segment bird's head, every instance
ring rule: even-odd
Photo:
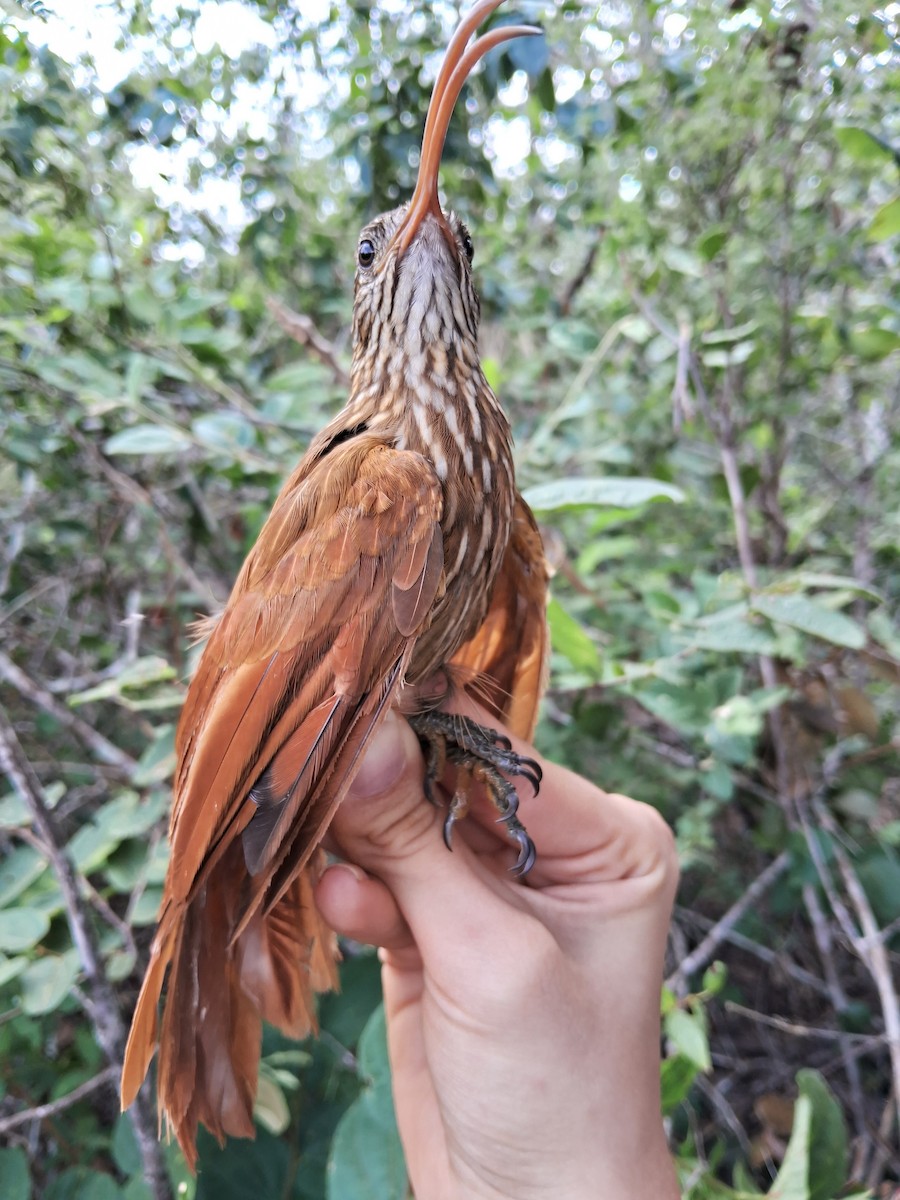
[[[501,26],[469,43],[474,31],[504,0],[478,0],[462,19],[449,44],[433,89],[425,126],[417,181],[411,201],[374,219],[361,232],[358,244],[354,315],[354,367],[373,366],[376,355],[384,366],[394,361],[421,359],[431,345],[475,353],[479,305],[472,279],[473,242],[465,225],[454,212],[444,213],[438,195],[439,167],[450,119],[463,85],[477,62],[491,49],[516,37],[540,34],[542,30],[532,26]]]

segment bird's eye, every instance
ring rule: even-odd
[[[474,247],[472,239],[470,235],[467,232],[463,237],[463,249],[470,264],[472,262],[474,254]]]
[[[359,245],[358,250],[358,262],[361,268],[367,268],[371,266],[375,258],[375,247],[372,241],[368,239],[364,239]]]

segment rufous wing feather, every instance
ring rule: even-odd
[[[540,534],[532,513],[521,496],[517,494],[510,540],[493,589],[485,618],[472,638],[461,646],[452,659],[451,667],[457,668],[468,690],[518,736],[530,741],[537,721],[539,703],[546,685],[549,668],[549,634],[546,615],[549,575]]]
[[[127,1046],[122,1081],[122,1105],[131,1103],[147,1071],[159,1035],[159,1106],[193,1167],[198,1121],[216,1135],[251,1134],[262,1019],[297,1037],[314,1028],[313,992],[336,986],[336,940],[316,912],[312,892],[322,861],[319,843],[359,764],[361,753],[402,682],[404,670],[444,585],[441,533],[442,491],[433,467],[419,454],[394,450],[370,435],[360,435],[322,455],[307,455],[287,483],[244,566],[222,617],[213,625],[182,713],[176,744],[175,796],[170,827],[171,855],[158,928]],[[161,1024],[156,1010],[168,976]]]

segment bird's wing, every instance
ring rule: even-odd
[[[536,725],[539,702],[546,684],[549,665],[549,639],[546,615],[549,576],[541,536],[531,511],[521,496],[517,495],[510,540],[492,592],[487,614],[473,637],[461,647],[453,657],[452,666],[457,667],[469,690],[517,735],[529,741]]]
[[[204,871],[240,830],[257,900],[266,882],[268,908],[318,841],[340,797],[327,783],[333,777],[347,790],[359,752],[401,679],[417,635],[427,626],[432,606],[443,585],[442,491],[434,470],[422,456],[393,449],[364,435],[335,448],[308,471],[300,483],[286,485],[237,580],[232,596],[204,651],[179,725],[178,765],[170,833],[172,849],[169,877],[172,899],[187,899],[202,880]]]
[[[311,904],[306,867],[354,774],[362,751],[402,680],[413,647],[444,587],[441,484],[428,461],[362,434],[299,469],[287,483],[244,566],[223,615],[214,625],[187,696],[178,731],[175,797],[170,827],[171,854],[157,933],[129,1037],[122,1080],[122,1104],[129,1105],[146,1073],[159,1033],[157,1006],[167,968],[171,968],[162,1035],[159,1099],[186,1153],[191,1154],[198,1119],[218,1134],[249,1131],[261,1016],[299,1034],[313,1023],[310,991],[333,980],[332,942]]]

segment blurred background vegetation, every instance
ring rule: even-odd
[[[442,179],[447,199],[472,226],[483,306],[485,367],[514,421],[519,476],[543,523],[553,564],[553,676],[538,739],[542,749],[602,783],[656,804],[677,831],[684,872],[665,988],[664,1104],[686,1198],[770,1195],[795,1200],[897,1194],[900,1043],[896,972],[900,942],[900,555],[900,403],[898,3],[876,10],[855,0],[568,0],[504,8],[494,20],[542,19],[547,37],[510,44],[469,83],[450,132]],[[322,1041],[301,1046],[266,1037],[255,1143],[202,1144],[200,1180],[189,1180],[174,1148],[157,1151],[152,1106],[118,1117],[115,1070],[161,892],[174,724],[192,663],[187,624],[220,605],[281,481],[315,431],[346,397],[354,249],[359,225],[409,194],[435,64],[459,10],[452,4],[176,0],[0,1],[0,751],[0,1149],[3,1200],[140,1200],[177,1196],[401,1200],[408,1190],[391,1111],[375,958],[348,946],[341,994],[322,1000]]]

